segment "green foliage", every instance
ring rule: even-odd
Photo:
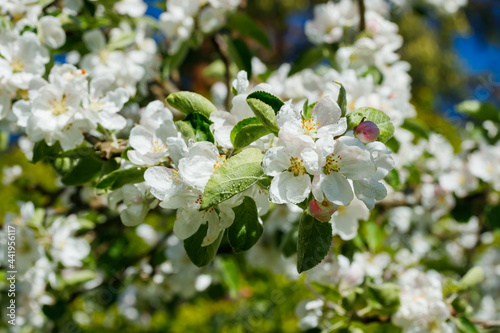
[[[346,95],[347,95],[346,91],[344,87],[341,83],[337,82],[336,83],[340,85],[339,95],[338,96],[337,103],[339,106],[341,110],[341,113],[342,117],[346,116],[347,110],[347,99]]]
[[[221,241],[223,237],[224,231],[221,232],[216,240],[211,244],[207,246],[203,246],[201,245],[207,233],[208,228],[208,224],[206,223],[201,225],[197,232],[190,237],[184,240],[184,247],[189,258],[196,266],[200,267],[208,265],[212,261],[215,256],[220,245]]]
[[[453,322],[454,322],[457,328],[459,333],[479,333],[479,331],[475,326],[470,320],[463,316],[459,316],[461,317],[454,318]]]
[[[242,203],[233,209],[236,218],[232,225],[227,230],[228,239],[229,243],[235,252],[242,252],[247,251],[255,245],[263,233],[263,228],[258,219],[257,207],[253,199],[249,197],[245,197]]]
[[[197,112],[209,117],[212,112],[218,109],[207,99],[199,94],[187,91],[181,91],[174,93],[170,94],[166,99],[167,103],[178,110],[187,115]]]
[[[305,51],[299,55],[291,67],[290,72],[289,70],[288,76],[291,76],[307,68],[310,68],[317,64],[322,60],[329,57],[329,53],[328,49],[324,48],[309,48]]]
[[[309,105],[308,103],[308,99],[306,99],[306,100],[304,103],[302,113],[303,118],[307,120],[310,119],[311,119],[312,111],[317,102],[314,103]]]
[[[478,266],[471,268],[462,278],[459,282],[459,285],[463,291],[471,288],[481,283],[484,279],[484,273],[482,268]]]
[[[258,119],[254,117],[250,117],[242,120],[236,124],[231,132],[230,137],[235,150],[242,148],[247,146],[253,142],[266,135],[272,132],[262,124]]]
[[[235,195],[244,191],[260,180],[263,173],[261,165],[263,154],[259,149],[249,148],[244,150],[235,156],[229,159],[216,170],[207,183],[205,188],[201,205],[201,209],[206,209],[214,206],[230,198]]]
[[[380,131],[379,138],[378,136],[377,141],[386,142],[394,135],[394,126],[391,122],[389,117],[383,112],[379,110],[367,107],[363,107],[351,112],[347,114],[347,118],[348,130],[353,128],[359,124],[364,119],[372,122],[376,124]]]
[[[469,116],[478,120],[483,121],[490,120],[497,123],[500,121],[500,113],[499,109],[492,104],[488,103],[482,103],[477,100],[467,100],[462,102],[457,106],[457,110]]]
[[[259,91],[248,95],[246,100],[248,104],[254,113],[257,119],[268,129],[272,132],[277,135],[279,131],[279,127],[276,123],[276,115],[281,108],[284,104],[280,99],[266,92]]]
[[[224,39],[227,45],[227,50],[230,57],[234,62],[240,70],[245,70],[249,78],[252,77],[252,65],[251,61],[252,57],[252,53],[249,49],[245,42],[241,39],[232,39],[228,36],[224,36]]]
[[[265,31],[257,24],[255,20],[251,18],[247,15],[243,13],[235,13],[229,20],[227,24],[229,28],[238,32],[242,35],[249,37],[253,39],[268,49],[271,49],[271,44],[269,39]]]
[[[116,170],[109,173],[102,177],[96,185],[96,188],[101,189],[109,189],[114,190],[119,188],[126,184],[135,183],[145,181],[143,176],[146,168],[142,167],[131,167],[133,168],[122,169]]]
[[[327,254],[331,246],[332,240],[332,226],[329,222],[324,223],[317,220],[308,214],[303,214],[299,226],[297,248],[297,270],[299,273],[311,269],[320,263]]]
[[[62,179],[61,179],[64,184],[69,186],[82,185],[92,181],[100,175],[104,161],[95,153],[85,157],[80,158],[77,163],[73,168],[63,175]]]

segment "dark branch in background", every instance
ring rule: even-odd
[[[226,84],[227,92],[225,103],[226,111],[230,111],[231,80],[230,71],[230,59],[228,53],[227,44],[219,33],[214,38],[214,42],[217,49],[224,63],[225,67],[225,80]]]
[[[110,159],[114,157],[119,157],[126,148],[126,145],[123,141],[118,148],[114,146],[108,142],[100,139],[96,137],[85,131],[82,132],[84,136],[85,140],[92,144],[95,150],[101,152],[101,158],[106,159]]]
[[[364,0],[358,0],[359,10],[360,17],[359,26],[359,32],[363,32],[364,31],[366,26],[365,19],[365,5]]]

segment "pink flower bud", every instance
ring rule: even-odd
[[[330,221],[332,215],[336,210],[336,205],[326,200],[322,202],[321,203],[315,200],[314,200],[310,202],[309,209],[309,214],[313,217],[322,222],[326,222]]]
[[[374,142],[378,137],[380,133],[380,131],[376,124],[370,121],[363,121],[353,129],[354,135],[357,139],[358,138],[361,142],[366,143]]]

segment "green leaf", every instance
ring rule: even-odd
[[[400,301],[399,295],[400,289],[397,284],[389,283],[384,283],[379,285],[373,284],[369,284],[367,287],[369,297],[371,298],[381,305],[385,309],[390,311],[388,312],[395,311],[399,307]]]
[[[56,321],[64,316],[68,308],[68,303],[62,300],[58,300],[55,304],[50,305],[45,303],[42,307],[42,312],[50,319]]]
[[[68,276],[69,277],[64,278],[64,283],[66,287],[75,286],[86,282],[94,279],[97,277],[97,273],[95,271],[91,270],[87,270],[83,270],[75,271]]]
[[[189,122],[185,122],[180,120],[175,122],[176,126],[178,130],[182,135],[184,137],[187,139],[196,137],[195,136],[195,133],[193,128]]]
[[[184,240],[184,247],[189,258],[196,266],[200,267],[208,265],[212,261],[216,254],[221,242],[223,235],[224,231],[221,232],[216,240],[211,244],[207,246],[202,247],[201,244],[207,233],[208,227],[208,223],[206,223],[201,225],[197,232],[190,237]]]
[[[484,273],[482,268],[478,266],[471,268],[462,278],[459,282],[459,284],[462,290],[468,289],[473,287],[479,284],[483,281],[484,281]]]
[[[229,291],[231,298],[236,299],[238,295],[239,284],[238,267],[235,261],[232,257],[219,257],[216,263],[217,263],[221,273],[222,279],[224,283],[227,287]]]
[[[257,99],[269,105],[273,110],[275,114],[276,115],[284,104],[284,102],[277,97],[267,92],[263,91],[257,91],[252,93],[247,96],[247,99],[252,98]]]
[[[201,205],[201,209],[207,209],[216,205],[247,189],[260,180],[263,173],[261,165],[263,154],[259,149],[253,148],[248,148],[229,159],[216,170],[207,183],[205,188]]]
[[[457,106],[457,110],[467,115],[482,121],[489,120],[493,121],[498,123],[500,119],[500,113],[499,109],[492,104],[488,103],[484,103],[484,104],[477,100],[467,100],[462,102]]]
[[[308,100],[307,98],[303,105],[302,115],[303,119],[307,119],[305,120],[311,119],[312,114],[312,110],[314,106],[317,103],[315,103],[311,105],[308,104]]]
[[[453,320],[457,328],[460,333],[479,333],[479,331],[473,323],[468,319],[465,317],[462,316],[458,317]]]
[[[401,184],[400,178],[397,169],[393,169],[388,173],[384,179],[388,184],[396,190],[400,190]]]
[[[280,130],[276,122],[276,116],[274,111],[272,107],[264,102],[258,99],[252,98],[247,98],[247,103],[250,107],[259,121],[269,130],[276,135],[277,135]]]
[[[82,157],[72,169],[62,177],[61,181],[66,185],[71,186],[82,185],[87,183],[93,180],[98,177],[101,172],[103,161],[95,154],[86,157]]]
[[[36,143],[35,144],[33,150],[33,154],[32,163],[36,163],[46,158],[52,158],[54,157],[62,150],[59,144],[59,142],[56,143],[51,146],[47,145],[43,140]]]
[[[194,137],[197,141],[209,141],[213,143],[215,142],[212,132],[210,130],[210,126],[213,122],[209,120],[209,118],[203,114],[195,112],[196,113],[192,113],[185,118],[184,122],[189,123],[192,129],[193,129]]]
[[[265,175],[264,175],[259,179],[260,180],[256,183],[263,189],[269,190],[271,182],[273,178],[269,176]]]
[[[255,117],[250,118],[246,118],[237,123],[231,132],[230,137],[235,150],[242,148],[247,146],[261,137],[272,132],[267,128]]]
[[[364,119],[371,121],[377,125],[380,131],[377,141],[386,142],[393,136],[394,132],[394,127],[389,118],[385,113],[379,110],[366,107],[356,109],[356,110],[347,114],[348,131],[356,126]]]
[[[115,170],[109,173],[100,179],[95,188],[102,189],[109,189],[114,190],[119,188],[126,184],[132,183],[136,183],[144,181],[143,175],[147,168],[143,167],[131,167],[133,168]]]
[[[342,117],[346,116],[347,110],[347,106],[346,91],[343,85],[339,82],[334,82],[340,85],[339,95],[337,100],[337,104],[338,104],[340,108],[342,113],[341,114]]]
[[[296,253],[297,253],[298,233],[299,228],[299,224],[298,223],[294,223],[294,224],[290,230],[284,236],[281,241],[280,247],[281,251],[285,257],[289,257]]]
[[[243,13],[235,13],[229,20],[227,24],[228,28],[237,31],[242,35],[246,36],[255,40],[268,49],[271,49],[271,44],[269,39],[265,31],[257,24],[255,20],[251,18],[247,15]]]
[[[171,56],[166,57],[166,58],[163,63],[162,72],[162,76],[164,80],[169,79],[171,75],[171,73],[179,67],[186,57],[189,51],[189,42],[184,42],[180,48],[179,48],[178,52]]]
[[[311,269],[320,263],[328,253],[332,242],[332,225],[329,223],[323,223],[304,213],[300,221],[297,248],[297,267],[298,273]]]
[[[54,168],[58,174],[63,175],[67,174],[70,170],[76,166],[78,160],[67,157],[59,157],[52,160],[51,159],[51,163]]]
[[[184,91],[173,93],[166,98],[167,103],[181,112],[187,115],[197,112],[209,117],[212,112],[218,110],[209,100],[202,96],[198,94],[192,92]]]
[[[405,129],[413,133],[416,137],[420,137],[424,138],[428,140],[429,138],[429,129],[421,120],[417,119],[411,119],[407,118],[401,126],[401,128]]]
[[[258,213],[256,204],[252,198],[245,196],[243,202],[238,206],[233,208],[235,215],[235,219],[232,225],[228,229],[227,234],[229,243],[235,252],[242,252],[247,251],[254,246],[263,233],[263,228],[258,219]]]
[[[291,67],[290,71],[287,76],[291,76],[305,69],[310,68],[329,56],[329,51],[325,48],[319,48],[309,48],[299,56],[295,61]]]
[[[228,53],[229,53],[230,59],[232,59],[236,65],[240,70],[245,70],[249,79],[252,75],[252,63],[251,65],[252,54],[248,47],[244,41],[240,39],[232,39],[227,36],[224,36],[224,40],[226,41]]]
[[[0,152],[2,152],[6,150],[9,146],[10,136],[9,132],[1,131],[0,132]]]
[[[362,229],[363,237],[368,245],[369,248],[371,252],[376,252],[379,247],[381,246],[383,237],[383,233],[380,227],[376,223],[372,221],[368,221],[368,222],[362,224]]]

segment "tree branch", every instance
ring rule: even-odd
[[[365,18],[365,5],[364,0],[358,0],[359,10],[360,17],[359,26],[359,31],[360,33],[364,31],[366,27]]]
[[[96,137],[85,131],[82,132],[84,136],[85,140],[92,144],[95,150],[100,152],[101,158],[110,160],[109,159],[120,156],[126,148],[126,142],[121,142],[118,148],[114,146],[108,142],[100,139]]]

